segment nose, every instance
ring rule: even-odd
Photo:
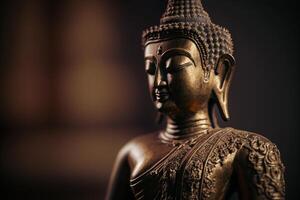
[[[166,87],[167,86],[167,82],[163,80],[161,80],[158,84],[158,88],[162,87]]]
[[[167,86],[167,82],[166,77],[162,69],[161,68],[157,68],[157,70],[155,78],[155,87],[158,88],[162,88]]]

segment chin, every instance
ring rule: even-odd
[[[166,112],[168,109],[168,103],[166,100],[165,102],[155,101],[154,103],[157,110],[161,112]]]
[[[169,100],[163,102],[155,101],[154,103],[157,110],[162,113],[167,115],[171,115],[175,113],[179,110],[175,103]]]

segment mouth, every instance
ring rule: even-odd
[[[156,88],[154,93],[155,99],[159,102],[164,102],[168,100],[170,96],[170,95],[167,89],[165,88]]]

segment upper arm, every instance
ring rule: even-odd
[[[127,200],[134,199],[134,197],[130,187],[130,176],[131,172],[129,163],[128,159],[129,153],[129,145],[124,146],[120,152],[119,152],[113,168],[110,180],[108,191],[106,198],[106,200],[114,200],[125,199]]]
[[[235,169],[238,185],[239,195],[241,199],[284,199],[285,193],[284,171],[284,167],[280,157],[279,151],[275,145],[266,139],[258,135],[250,135],[247,139],[246,143],[238,153],[235,162]]]

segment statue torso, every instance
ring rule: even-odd
[[[256,155],[261,154],[255,150],[253,144],[256,144],[255,140],[261,140],[262,137],[255,134],[228,128],[222,129],[213,129],[206,134],[198,136],[176,143],[166,143],[162,141],[156,136],[148,136],[155,137],[154,143],[143,143],[143,139],[136,142],[140,148],[135,149],[135,153],[130,153],[129,158],[132,164],[132,175],[130,183],[136,199],[192,199],[224,199],[230,188],[232,177],[234,170],[234,161],[239,150],[244,147]],[[253,165],[261,163],[259,160],[253,160]],[[149,137],[145,140],[149,141]]]

